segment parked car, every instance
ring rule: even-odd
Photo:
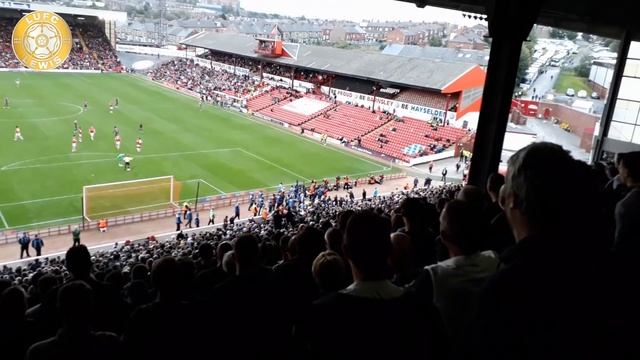
[[[600,97],[598,93],[596,92],[592,92],[591,94],[591,98],[594,99],[600,99]]]
[[[568,88],[566,91],[566,95],[569,96],[575,96],[575,90],[572,88]]]
[[[577,97],[582,98],[586,98],[587,96],[587,91],[585,90],[580,90],[579,92],[578,90]]]

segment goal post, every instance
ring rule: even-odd
[[[178,206],[182,184],[176,181],[172,175],[152,178],[83,186],[83,215],[86,220],[90,221],[108,217],[138,213],[146,211],[159,210]]]

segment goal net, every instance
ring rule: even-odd
[[[175,181],[173,176],[160,177],[102,184],[83,186],[83,216],[90,221],[104,218],[162,209],[177,206],[176,202],[180,199],[181,184]]]

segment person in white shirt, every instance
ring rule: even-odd
[[[23,141],[24,139],[22,135],[21,134],[21,130],[19,126],[16,126],[15,130],[14,141],[20,140]]]
[[[497,271],[499,263],[498,255],[492,251],[481,252],[482,243],[484,217],[479,208],[472,203],[456,199],[449,202],[442,211],[440,219],[440,240],[448,251],[450,259],[425,267],[425,275],[422,279],[424,287],[431,282],[433,293],[433,301],[440,311],[451,341],[454,358],[460,358],[464,355],[458,351],[464,350],[469,328],[468,321],[474,317],[477,306],[478,296],[486,280]]]

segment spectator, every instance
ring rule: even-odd
[[[0,317],[2,320],[2,325],[0,328],[0,349],[2,349],[2,359],[22,359],[29,342],[28,337],[29,335],[25,315],[27,308],[27,298],[23,289],[18,286],[13,286],[3,290],[0,294]]]
[[[636,253],[636,250],[640,249],[640,225],[638,222],[640,219],[640,152],[633,152],[622,154],[618,167],[621,180],[624,184],[630,190],[623,199],[619,201],[615,209],[616,230],[615,235],[615,251],[619,253]]]
[[[396,232],[391,235],[392,253],[391,251],[390,262],[394,275],[391,282],[397,286],[402,287],[413,282],[420,273],[420,269],[416,264],[414,255],[412,253],[411,239],[407,234]]]
[[[467,333],[469,320],[475,317],[478,295],[484,283],[498,268],[498,259],[495,253],[491,251],[480,252],[483,243],[486,224],[483,220],[481,211],[471,203],[458,200],[452,200],[445,207],[440,220],[440,239],[449,252],[449,259],[426,267],[420,286],[426,286],[425,291],[433,291],[433,296],[428,299],[433,301],[442,314],[445,325],[451,340],[453,358],[458,359],[464,358],[463,353],[467,346],[471,334]]]
[[[181,288],[178,261],[172,257],[163,257],[153,263],[151,278],[152,284],[157,293],[157,299],[150,304],[140,307],[133,312],[123,338],[126,352],[131,358],[140,359],[178,358],[184,356],[190,357],[191,352],[195,350],[195,346],[184,346],[193,340],[192,334],[188,331],[192,326],[193,314],[190,307],[181,302]]]
[[[404,227],[399,232],[405,233],[410,237],[414,255],[416,257],[415,262],[418,267],[422,267],[436,262],[436,255],[435,234],[433,230],[434,223],[433,218],[437,218],[434,209],[426,206],[422,200],[418,198],[405,198],[395,212],[402,217],[404,221]]]
[[[348,285],[345,265],[340,255],[330,250],[321,253],[317,256],[312,265],[312,271],[314,279],[320,291],[320,293],[325,295],[343,289]]]
[[[225,345],[218,354],[222,357],[234,355],[240,359],[259,358],[272,358],[277,352],[277,339],[281,339],[282,329],[278,324],[278,298],[274,291],[273,271],[260,265],[258,240],[254,235],[244,234],[236,239],[234,246],[236,265],[236,276],[229,279],[223,283],[216,289],[213,297],[211,309],[226,309],[218,318],[219,324],[225,324],[217,329],[218,333],[215,337],[220,343]]]
[[[542,142],[532,144],[516,152],[509,160],[509,168],[506,180],[504,207],[517,244],[501,255],[502,268],[488,282],[480,296],[478,326],[475,331],[479,353],[473,354],[482,358],[501,359],[598,358],[606,356],[602,351],[606,342],[607,328],[604,314],[607,291],[593,292],[593,283],[606,284],[601,266],[601,247],[595,198],[597,198],[588,166],[572,158],[569,153],[557,145]]]
[[[345,253],[351,265],[354,281],[352,285],[341,291],[327,296],[315,302],[306,321],[296,329],[305,341],[310,359],[397,358],[420,358],[439,359],[445,356],[441,348],[444,346],[441,324],[439,327],[437,313],[427,305],[419,304],[409,292],[392,284],[388,279],[388,263],[391,250],[390,235],[390,225],[388,220],[368,211],[355,214],[350,220],[345,231]],[[356,339],[366,339],[366,343],[352,340]]]
[[[498,200],[499,200],[499,196],[500,190],[503,185],[505,180],[503,175],[498,173],[492,173],[488,178],[486,186],[486,191],[489,196],[490,200],[490,205],[486,208],[487,218],[491,220],[503,212]]]
[[[44,341],[35,344],[29,348],[26,359],[30,360],[51,359],[68,359],[72,360],[89,359],[116,359],[122,357],[120,342],[116,335],[111,333],[97,332],[92,332],[89,320],[93,311],[92,291],[87,284],[81,281],[74,281],[64,285],[60,290],[58,297],[58,307],[62,321],[62,327],[56,336]]]

